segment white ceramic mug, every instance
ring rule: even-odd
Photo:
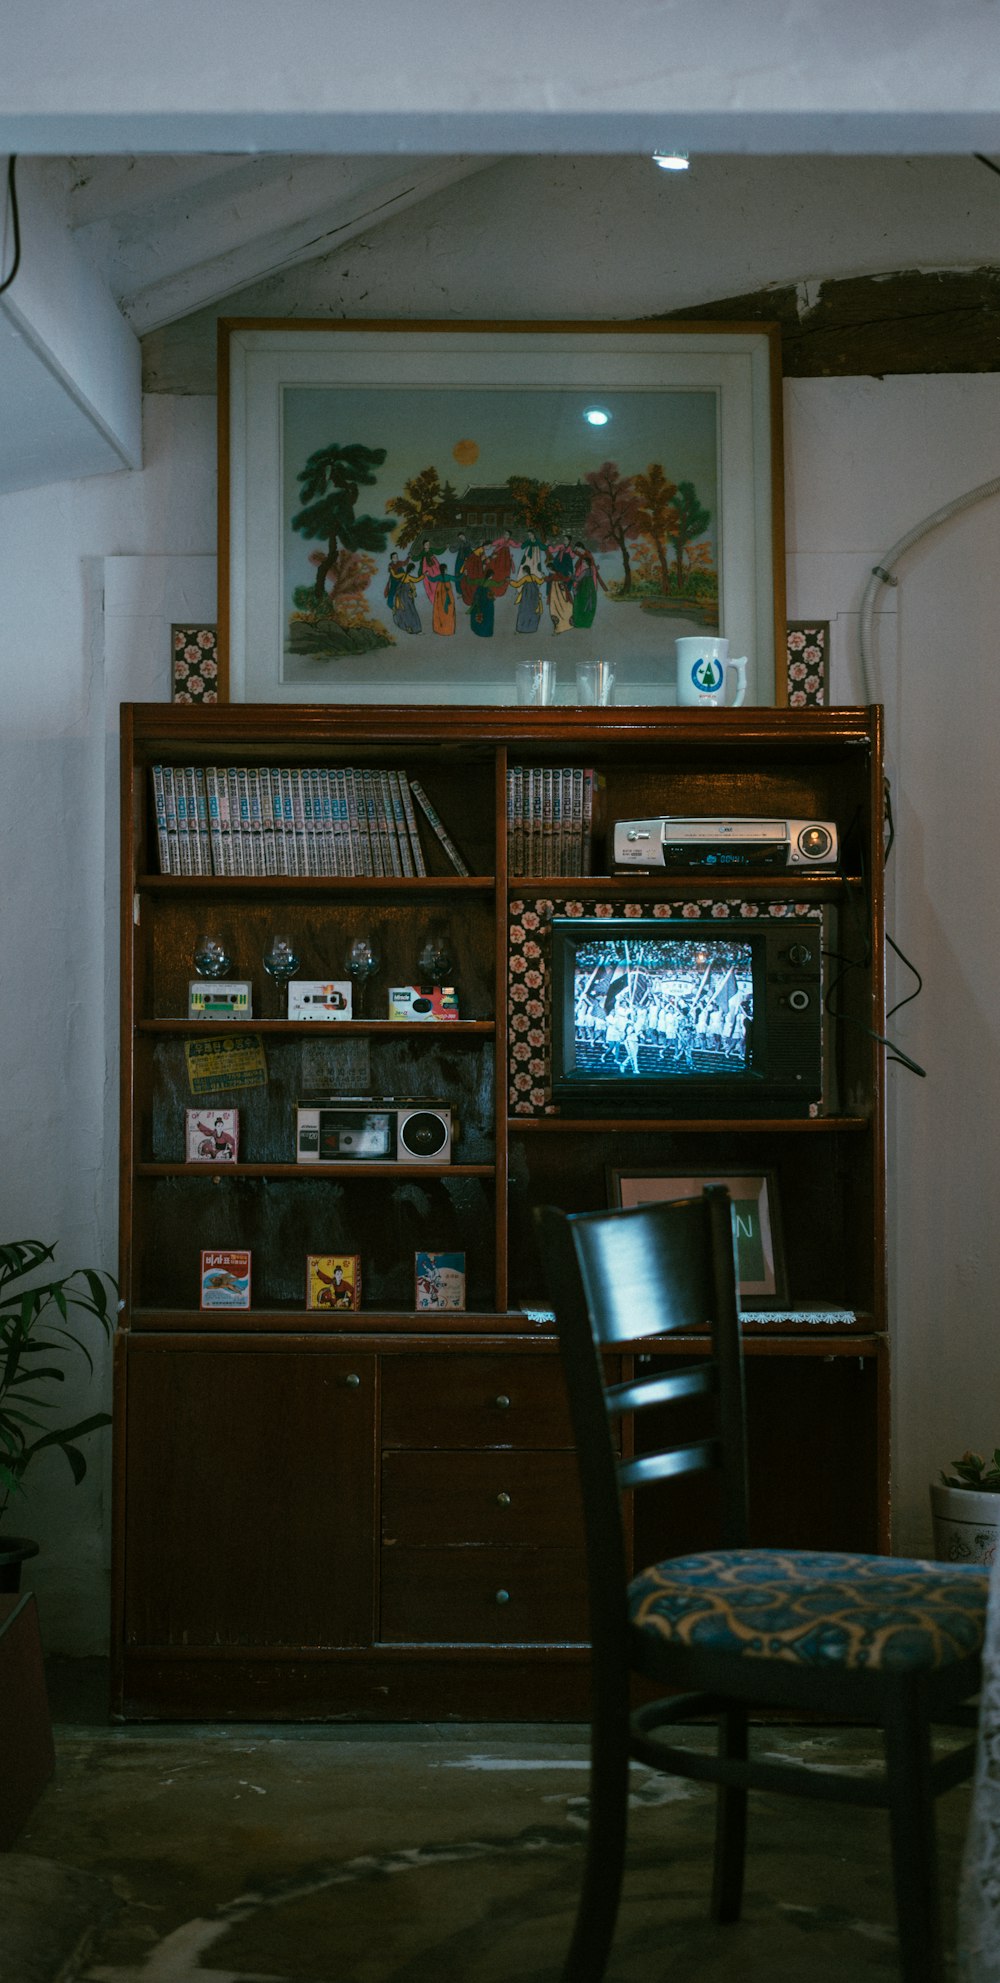
[[[726,702],[726,668],[737,670],[737,689],[730,706],[739,707],[745,699],[747,657],[729,657],[729,641],[724,638],[685,637],[676,640],[677,668],[677,703],[681,706],[723,707]]]

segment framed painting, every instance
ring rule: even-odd
[[[540,657],[555,662],[556,702],[574,702],[577,662],[611,662],[619,703],[671,703],[676,699],[676,640],[687,636],[728,640],[731,654],[748,657],[746,702],[769,706],[786,699],[779,351],[775,327],[727,325],[335,323],[223,320],[220,329],[219,694],[235,701],[506,704],[515,701],[515,664]]]
[[[707,1183],[725,1185],[729,1190],[733,1207],[736,1238],[740,1304],[743,1309],[781,1307],[788,1298],[781,1240],[777,1190],[775,1172],[697,1172],[673,1173],[660,1169],[611,1169],[608,1174],[610,1204],[627,1208],[645,1203],[699,1196]]]

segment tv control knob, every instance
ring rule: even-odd
[[[811,1003],[810,995],[807,991],[799,989],[791,992],[788,996],[788,1005],[797,1012],[805,1011]]]
[[[787,953],[787,959],[790,964],[797,967],[807,966],[812,960],[812,953],[808,947],[798,942],[790,946]]]

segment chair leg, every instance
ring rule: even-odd
[[[937,1876],[934,1804],[931,1783],[931,1731],[921,1688],[896,1683],[887,1692],[883,1713],[900,1974],[904,1983],[943,1983],[944,1973]]]
[[[729,1924],[739,1921],[742,1901],[746,1838],[747,1789],[719,1784],[716,1795],[716,1822],[711,1917],[716,1923]],[[742,1704],[725,1709],[720,1719],[718,1734],[718,1753],[721,1758],[745,1761],[748,1753],[747,1710]]]
[[[628,1717],[616,1716],[605,1725],[595,1722],[592,1738],[588,1839],[583,1879],[571,1944],[562,1973],[562,1983],[601,1983],[610,1953],[619,1906],[626,1843],[629,1770]]]

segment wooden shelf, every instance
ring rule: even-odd
[[[137,1177],[182,1177],[221,1182],[223,1178],[295,1179],[323,1177],[331,1182],[340,1177],[371,1177],[414,1180],[419,1179],[465,1177],[494,1177],[497,1169],[493,1164],[382,1163],[370,1161],[351,1163],[337,1160],[318,1164],[292,1163],[249,1164],[136,1162],[134,1169]]]
[[[450,1036],[455,1038],[490,1037],[496,1033],[494,1020],[462,1020],[395,1021],[368,1019],[313,1021],[262,1019],[210,1021],[197,1019],[153,1018],[136,1021],[136,1033],[169,1036],[202,1037],[206,1036],[260,1034],[290,1038],[308,1037],[371,1036],[386,1038],[409,1038]]]
[[[495,886],[495,878],[490,875],[405,877],[377,876],[265,876],[165,875],[148,873],[138,876],[134,885],[139,893],[169,896],[196,893],[258,896],[279,893],[290,900],[313,893],[328,895],[386,895],[393,899],[431,895],[491,893]]]
[[[511,1114],[508,1125],[510,1133],[531,1136],[551,1134],[731,1134],[760,1136],[778,1133],[782,1135],[825,1135],[844,1132],[858,1133],[871,1129],[870,1118],[854,1116],[834,1116],[787,1119],[737,1118],[630,1118],[549,1116],[532,1118]]]
[[[625,874],[572,876],[520,876],[508,878],[507,896],[520,896],[529,891],[544,892],[547,896],[598,897],[605,899],[627,899],[638,894],[653,896],[754,898],[785,897],[822,900],[835,899],[848,888],[861,889],[861,875],[775,871],[766,876],[752,876],[736,870],[725,875],[675,875],[658,870],[632,870]]]

